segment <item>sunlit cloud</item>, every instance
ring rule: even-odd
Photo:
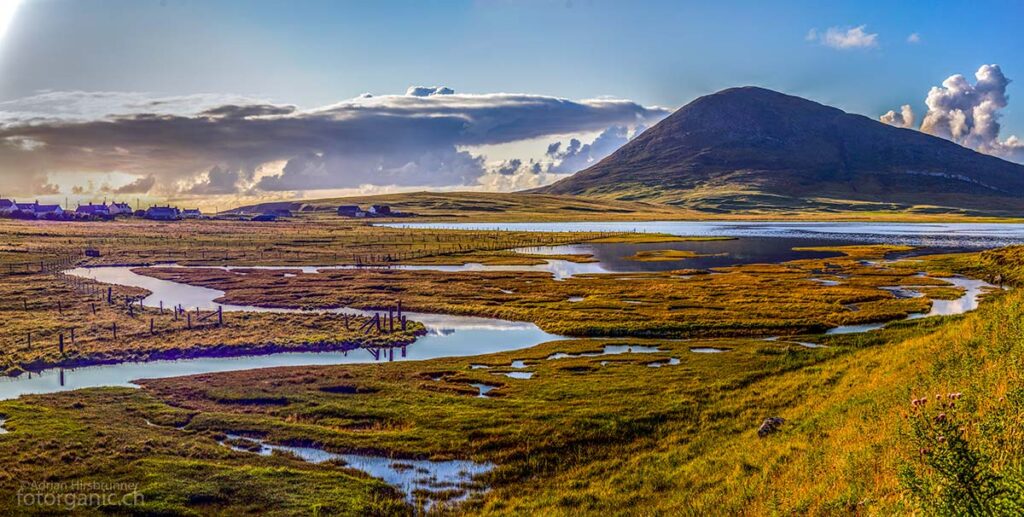
[[[404,95],[365,95],[312,109],[224,95],[159,98],[140,93],[96,92],[49,92],[0,104],[0,162],[5,163],[0,178],[12,195],[66,195],[70,185],[79,187],[73,194],[85,195],[89,189],[80,182],[56,183],[49,178],[66,171],[125,174],[129,180],[99,191],[104,194],[154,196],[166,199],[283,196],[312,191],[379,188],[484,188],[502,190],[536,186],[589,165],[624,143],[626,133],[659,121],[670,111],[622,99],[603,98],[576,100],[541,95],[508,93],[463,94],[444,87],[413,87]],[[566,139],[562,152],[547,155],[538,145],[535,155],[489,157],[480,150],[545,139],[544,145]]]

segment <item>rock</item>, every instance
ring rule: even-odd
[[[769,417],[762,422],[757,431],[759,438],[763,438],[778,431],[785,420],[780,417]]]

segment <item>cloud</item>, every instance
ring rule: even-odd
[[[368,185],[409,187],[477,185],[480,178],[489,173],[484,157],[472,155],[467,148],[516,142],[558,135],[586,134],[614,127],[646,126],[666,117],[669,111],[615,98],[577,100],[530,94],[459,94],[446,87],[412,87],[406,95],[362,96],[312,110],[233,96],[203,96],[148,98],[139,93],[50,92],[21,100],[0,103],[0,179],[14,195],[38,190],[39,182],[32,178],[61,174],[116,172],[139,178],[131,188],[164,197],[176,195],[216,195],[362,187]],[[593,158],[611,143],[594,142],[587,152]],[[272,162],[281,164],[265,173],[253,174]]]
[[[226,194],[234,194],[239,192],[240,188],[240,183],[243,178],[252,178],[252,171],[245,175],[241,169],[233,169],[219,166],[215,166],[206,173],[206,178],[199,181],[194,184],[188,189],[188,193],[193,194],[207,195]]]
[[[842,50],[875,48],[879,45],[877,33],[867,33],[865,24],[859,26],[847,28],[833,27],[828,28],[824,33],[820,33],[817,29],[811,29],[804,38],[809,41],[816,41],[825,46]]]
[[[598,135],[592,143],[584,144],[574,138],[570,140],[568,144],[563,146],[562,141],[549,144],[546,155],[555,161],[548,167],[548,172],[561,173],[569,173],[576,172],[592,165],[610,154],[629,141],[629,133],[628,128],[621,126],[613,126],[606,129]]]
[[[898,112],[891,110],[879,117],[879,120],[884,123],[897,127],[906,128],[913,128],[915,123],[915,115],[911,105],[907,104],[901,107],[900,112]]]
[[[116,194],[143,194],[147,193],[152,189],[156,182],[156,178],[151,175],[147,176],[141,177],[130,183],[114,189],[111,191]]]
[[[907,43],[913,44],[917,44],[921,42],[921,38],[919,34],[915,32],[910,34],[909,34],[906,39]]]
[[[980,67],[975,74],[974,85],[960,73],[949,77],[939,86],[932,87],[928,93],[925,102],[928,108],[919,129],[923,132],[951,140],[959,144],[979,151],[1019,162],[1024,162],[1024,142],[1012,135],[1005,140],[1000,140],[1000,123],[1001,110],[1007,107],[1009,99],[1005,91],[1010,82],[997,64],[987,64]],[[908,128],[913,124],[912,112],[908,123],[906,115],[910,106],[903,106],[903,115],[897,115],[892,111],[881,117],[882,122],[903,121]]]
[[[446,87],[434,87],[412,86],[407,89],[406,96],[427,97],[435,95],[452,95],[455,93],[453,89]]]
[[[925,102],[928,108],[921,126],[921,131],[952,140],[965,146],[987,153],[1019,160],[1024,159],[1024,149],[1015,136],[1005,141],[999,141],[1001,110],[1008,105],[1007,87],[1010,82],[997,64],[981,65],[975,74],[975,83],[971,84],[963,75],[955,74],[946,79],[941,86],[931,87]]]
[[[515,158],[516,159],[511,159],[504,162],[494,171],[498,174],[507,176],[512,175],[518,173],[523,163],[521,159]]]

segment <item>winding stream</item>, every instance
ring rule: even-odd
[[[407,312],[409,319],[423,323],[429,332],[410,345],[382,353],[364,349],[341,352],[285,352],[263,355],[132,362],[69,369],[55,368],[21,376],[0,378],[0,400],[15,398],[25,394],[47,393],[99,386],[134,386],[131,381],[144,378],[157,378],[283,366],[332,365],[472,356],[528,348],[543,342],[556,340],[562,337],[544,332],[532,323],[473,317]],[[142,288],[152,292],[141,301],[150,307],[181,305],[190,309],[216,310],[219,306],[226,312],[269,312],[298,313],[304,310],[221,304],[214,301],[224,295],[222,291],[159,279],[134,273],[131,267],[73,268],[66,273],[108,283]],[[982,281],[964,278],[945,279],[966,291],[956,300],[933,300],[930,312],[910,315],[908,319],[963,313],[977,308],[980,295],[992,286]],[[884,327],[885,322],[835,327],[826,334],[844,334],[870,331]],[[349,308],[323,309],[322,312],[365,315],[369,312]],[[312,273],[321,268],[290,268]],[[912,287],[903,290],[913,293]]]
[[[0,378],[0,400],[15,398],[23,394],[47,393],[99,386],[135,386],[130,382],[137,379],[167,377],[283,366],[330,365],[430,359],[444,357],[472,356],[526,348],[562,337],[544,332],[532,323],[496,319],[423,313],[405,312],[409,319],[423,323],[429,332],[407,346],[377,355],[363,349],[346,352],[285,352],[272,354],[235,357],[217,357],[120,363],[71,369],[55,368],[21,376]],[[197,307],[207,311],[221,306],[225,312],[272,312],[293,313],[310,312],[297,309],[267,308],[221,304],[213,301],[224,295],[222,291],[157,279],[132,272],[130,267],[73,268],[66,273],[93,279],[102,282],[147,289],[152,293],[141,301],[147,307],[158,307],[162,300],[167,308],[179,304],[190,309]],[[356,309],[327,309],[322,312],[364,315],[369,313]]]

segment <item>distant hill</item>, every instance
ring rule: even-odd
[[[595,165],[551,185],[530,192],[582,196],[612,200],[657,202],[708,212],[756,211],[775,212],[801,210],[834,211],[902,210],[920,212],[956,212],[999,215],[1024,215],[1024,166],[973,151],[952,142],[912,130],[892,127],[870,119],[798,97],[756,87],[732,88],[694,100]]]
[[[637,220],[694,218],[700,214],[667,205],[566,196],[514,193],[472,192],[412,192],[408,193],[272,202],[241,206],[224,213],[242,214],[271,213],[285,208],[298,215],[334,213],[339,205],[359,205],[367,209],[371,204],[386,204],[395,210],[425,218],[452,220],[534,221],[539,220],[563,221],[574,220]]]

